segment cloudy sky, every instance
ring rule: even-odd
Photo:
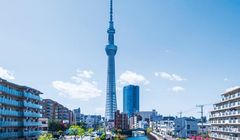
[[[226,89],[240,84],[239,63],[240,53],[240,1],[236,0],[194,0],[190,1],[182,0],[141,0],[120,0],[114,2],[114,16],[116,31],[116,43],[119,49],[116,56],[116,71],[118,108],[122,111],[122,87],[127,84],[140,84],[140,110],[148,110],[155,109],[162,115],[177,115],[178,112],[183,111],[183,115],[190,115],[199,116],[196,104],[211,104],[220,100],[220,96]],[[0,77],[19,84],[31,86],[43,92],[42,98],[51,98],[72,109],[80,106],[85,114],[103,114],[105,102],[107,59],[104,49],[107,43],[108,11],[108,0],[25,0],[13,0],[11,1],[0,1]],[[205,115],[212,107],[208,105],[205,111]]]

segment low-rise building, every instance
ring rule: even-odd
[[[180,138],[189,138],[193,136],[197,136],[198,134],[198,122],[196,118],[192,117],[184,117],[180,118],[176,118],[174,121],[175,125],[174,130],[176,136]]]
[[[141,111],[135,114],[142,116],[140,117],[142,117],[142,121],[147,121],[149,123],[151,121],[159,121],[163,118],[162,117],[160,114],[159,116],[157,112],[154,108],[152,111]]]

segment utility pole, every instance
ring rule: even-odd
[[[198,113],[201,113],[201,123],[202,135],[201,133],[202,137],[202,139],[204,134],[203,125],[203,111],[204,105],[198,105],[195,107],[198,107],[202,110]]]

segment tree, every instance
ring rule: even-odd
[[[105,140],[106,138],[106,133],[104,132],[100,137],[101,140]]]
[[[94,129],[93,128],[89,128],[87,132],[87,134],[91,136],[93,132]]]
[[[56,132],[61,131],[59,130],[64,131],[66,130],[66,128],[63,123],[60,123],[62,122],[51,120],[53,121],[49,121],[48,126],[49,127],[49,131]]]
[[[87,124],[84,122],[78,122],[77,125],[84,129],[85,131],[87,127]]]
[[[38,140],[52,140],[53,137],[52,134],[48,133],[44,134],[43,134],[39,136]]]
[[[85,130],[79,126],[77,125],[72,125],[69,129],[70,134],[75,136],[75,140],[76,138],[76,136],[80,136],[81,140],[85,134]]]
[[[151,131],[152,133],[152,128],[147,128],[147,133],[148,135]]]

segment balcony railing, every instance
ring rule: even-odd
[[[17,111],[9,110],[0,109],[0,113],[1,115],[12,116],[19,116],[19,117],[23,115],[22,112]]]
[[[231,105],[229,104],[224,106],[218,107],[214,107],[214,111],[213,109],[214,112],[222,110],[225,110],[238,107],[240,106],[240,102],[236,102],[236,103]]]
[[[24,116],[29,117],[42,117],[42,114],[33,112],[24,112]]]
[[[24,136],[37,136],[41,134],[41,131],[26,131],[28,132],[24,132]]]
[[[42,109],[42,106],[37,104],[35,104],[28,102],[24,101],[24,105],[25,107],[29,107],[38,109]]]
[[[240,120],[215,120],[217,121],[212,121],[209,123],[214,124],[238,124],[239,125],[240,124]]]
[[[0,91],[4,92],[8,94],[10,94],[16,96],[20,96],[21,97],[23,95],[22,92],[16,91],[18,90],[11,89],[7,87],[0,85]]]
[[[8,99],[1,97],[0,98],[0,103],[11,105],[21,107],[22,106],[22,102],[17,101]]]
[[[17,127],[23,126],[23,123],[22,122],[18,122],[6,121],[0,121],[0,126],[2,127],[15,126],[19,126]]]
[[[0,134],[0,138],[14,138],[21,137],[22,136],[22,132],[1,132]]]
[[[231,133],[240,133],[240,129],[236,128],[211,128],[211,131],[226,132]]]
[[[40,122],[24,122],[24,126],[41,126],[43,124]]]
[[[234,111],[236,112],[231,112],[219,114],[209,115],[209,118],[217,118],[228,117],[238,115],[240,115],[240,111]]]
[[[239,137],[235,137],[226,135],[220,134],[211,133],[210,136],[212,138],[222,139],[227,140],[240,140],[240,138]]]
[[[34,95],[28,92],[24,92],[24,97],[29,98],[31,98],[37,100],[41,100],[41,97],[36,95]]]

